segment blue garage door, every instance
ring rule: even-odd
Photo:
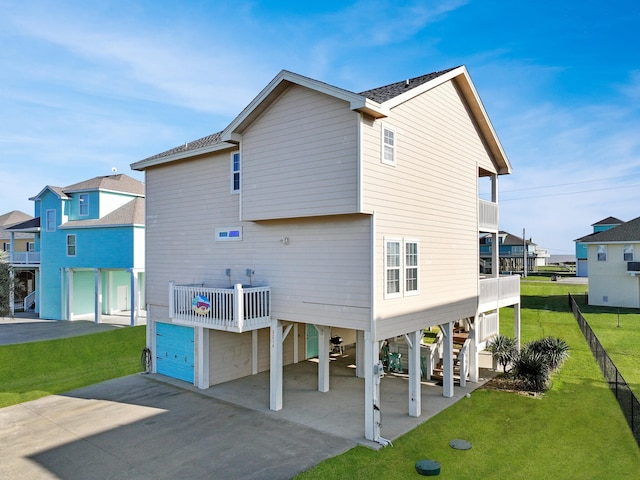
[[[194,382],[194,328],[158,322],[156,325],[156,346],[157,352],[156,361],[157,373],[182,380],[192,383]]]

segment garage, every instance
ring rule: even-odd
[[[192,383],[194,382],[194,328],[172,324],[156,322],[156,369],[157,373]]]

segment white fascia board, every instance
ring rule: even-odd
[[[281,84],[285,82],[302,86],[321,93],[349,102],[351,110],[364,111],[374,116],[379,117],[387,116],[388,109],[375,102],[370,100],[365,97],[332,85],[284,70],[282,70],[250,103],[226,128],[221,135],[221,141],[240,141],[236,130]]]
[[[195,156],[238,147],[234,143],[221,142],[197,149],[187,150],[163,157],[156,158],[149,160],[144,160],[130,164],[130,168],[139,171],[143,171],[147,168],[184,159]]]

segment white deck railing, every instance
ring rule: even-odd
[[[479,284],[479,305],[478,312],[481,313],[507,306],[516,304],[520,302],[520,276],[516,275],[510,276],[481,278]]]
[[[10,263],[14,264],[27,265],[40,265],[40,252],[28,251],[30,252],[12,252],[10,255]]]
[[[498,223],[499,209],[497,203],[479,199],[478,202],[478,216],[479,214],[478,222],[480,231],[491,231],[498,230]]]
[[[480,344],[495,336],[499,333],[499,318],[497,312],[491,313],[484,313],[480,314],[479,319],[478,325],[476,329],[476,339],[478,344]]]
[[[177,285],[170,281],[169,290],[169,309],[171,318],[177,323],[239,333],[270,326],[270,287],[244,287],[238,284],[231,288],[216,288],[199,285]]]

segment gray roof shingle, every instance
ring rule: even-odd
[[[60,189],[65,193],[69,193],[74,191],[93,190],[97,189],[114,191],[139,195],[144,195],[145,191],[144,183],[124,174],[114,174],[116,175],[101,176],[95,177]]]
[[[640,217],[621,224],[618,226],[605,231],[599,232],[583,237],[578,240],[584,243],[627,242],[640,242]]]
[[[99,219],[79,220],[75,220],[64,223],[60,228],[78,228],[130,225],[145,225],[145,200],[141,197],[137,197],[121,207]]]

